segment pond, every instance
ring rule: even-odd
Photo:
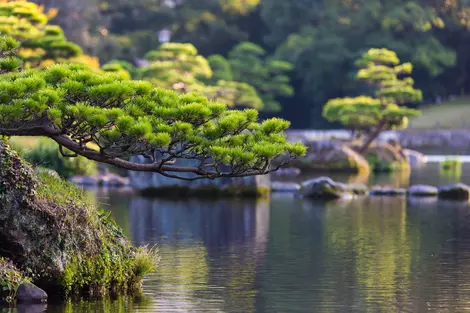
[[[158,244],[161,256],[159,271],[144,281],[144,296],[137,298],[120,298],[101,301],[47,306],[46,312],[62,313],[69,312],[238,312],[243,313],[260,312],[359,312],[462,312],[470,308],[470,204],[430,200],[411,201],[403,198],[364,198],[324,203],[274,195],[270,200],[249,201],[235,200],[206,201],[183,199],[174,201],[142,198],[129,193],[101,190],[89,192],[102,207],[111,210],[114,217],[137,245]],[[470,184],[470,176],[452,177],[439,175],[438,166],[430,165],[413,171],[410,179],[395,175],[374,177],[368,182],[404,186],[419,183],[440,184],[459,180]],[[25,308],[19,307],[17,312],[43,312],[43,307]]]

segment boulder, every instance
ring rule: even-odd
[[[281,192],[290,193],[295,193],[299,191],[301,187],[300,186],[299,184],[290,182],[272,182],[271,185],[271,191],[281,193]]]
[[[334,140],[323,140],[304,143],[308,146],[307,156],[294,160],[289,164],[300,169],[304,172],[335,172],[354,173],[369,174],[369,165],[365,158],[342,142]]]
[[[460,183],[456,183],[458,184],[453,184],[442,186],[438,188],[438,196],[440,199],[451,200],[460,200],[467,201],[469,200],[470,192],[470,187],[467,185]]]
[[[407,192],[409,196],[420,197],[427,197],[431,196],[431,197],[439,195],[438,194],[438,188],[433,186],[427,185],[414,185],[410,187],[409,187]]]
[[[382,187],[375,187],[370,190],[369,195],[374,196],[401,196],[406,195],[406,190],[402,188]]]
[[[320,178],[311,179],[306,181],[301,184],[300,194],[304,197],[309,198],[325,199],[326,200],[338,199],[354,195],[344,184],[334,181],[328,177],[318,177]]]
[[[20,284],[17,290],[16,297],[18,302],[23,303],[39,303],[47,301],[48,296],[45,291],[40,288],[29,282],[22,282],[24,283]]]
[[[408,158],[403,151],[397,144],[393,144],[386,142],[378,142],[374,143],[370,146],[365,154],[366,160],[367,160],[372,171],[381,173],[384,172],[391,172],[396,171],[409,170]],[[358,150],[359,146],[354,146],[354,149]]]
[[[37,176],[31,166],[22,160],[19,155],[0,142],[0,261],[6,258],[17,268],[31,277],[34,284],[54,296],[61,296],[73,292],[79,295],[84,293],[105,292],[112,287],[115,291],[138,288],[143,275],[134,259],[139,251],[124,236],[122,230],[118,228],[108,215],[102,213],[89,202],[83,190],[52,175],[43,174]],[[17,295],[23,300],[43,298],[44,294],[26,283]],[[13,266],[3,266],[9,272],[8,279],[15,278]],[[148,262],[150,258],[148,253],[138,256]],[[21,283],[26,280],[16,274],[17,279],[12,281]],[[2,276],[0,265],[0,280],[5,281]]]

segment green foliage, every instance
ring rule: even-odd
[[[143,277],[149,273],[155,272],[157,270],[157,266],[160,260],[160,255],[159,257],[158,249],[154,246],[155,247],[142,246],[144,247],[139,247],[136,253],[134,261],[134,274],[138,277]]]
[[[204,55],[227,52],[230,47],[249,38],[249,34],[246,28],[247,23],[261,24],[259,20],[254,14],[261,0],[206,0],[202,2],[180,1],[143,0],[138,2],[130,0],[108,0],[100,2],[98,10],[101,16],[101,30],[106,29],[105,35],[101,36],[97,46],[100,55],[100,59],[109,60],[118,58],[130,61],[141,56],[158,45],[158,37],[155,32],[164,29],[171,31],[171,40],[177,42],[185,42],[190,43],[201,49]]]
[[[215,83],[220,80],[227,81],[232,81],[233,79],[233,75],[230,63],[223,56],[219,55],[212,55],[207,58],[207,59],[212,70],[213,70],[213,74],[211,78],[211,81]]]
[[[42,70],[27,70],[0,75],[0,86],[3,91],[0,95],[0,134],[10,136],[45,136],[51,138],[74,154],[127,169],[153,171],[172,177],[181,177],[168,172],[189,172],[196,175],[191,179],[264,174],[276,169],[270,164],[278,157],[285,155],[290,159],[305,153],[304,145],[288,143],[283,133],[290,125],[282,119],[272,119],[257,124],[258,114],[256,110],[231,111],[223,104],[211,101],[197,93],[180,94],[174,91],[155,89],[151,82],[127,80],[120,73],[95,71],[82,64],[57,64]],[[188,45],[171,44],[156,52],[148,54],[149,59],[155,60],[157,72],[183,53],[185,57],[179,70],[171,71],[170,76],[184,74],[187,67],[196,66],[198,75],[209,74],[210,69],[206,61],[197,55],[195,49]],[[179,158],[200,160],[197,167],[182,168],[171,165]],[[136,164],[126,159],[135,155],[143,155],[152,160],[152,164]],[[230,172],[221,172],[220,166],[229,166]],[[185,59],[188,53],[195,58],[191,60]],[[165,157],[158,160],[158,154]]]
[[[450,158],[446,158],[444,161],[440,162],[440,167],[441,171],[448,172],[453,172],[457,173],[457,172],[461,171],[462,164],[460,160],[458,159]]]
[[[8,260],[0,256],[0,302],[5,302],[11,304],[15,302],[16,293],[18,288],[20,284],[26,281],[29,281],[30,279],[23,276],[19,270]]]
[[[257,92],[260,96],[263,103],[263,110],[274,112],[281,110],[281,105],[276,99],[280,97],[289,97],[293,95],[294,91],[290,84],[290,80],[286,73],[292,70],[292,64],[281,60],[270,58],[266,58],[266,52],[259,46],[250,42],[243,42],[234,47],[229,53],[227,61],[221,55],[215,55],[210,57],[211,65],[214,65],[214,70],[216,78],[223,77],[231,77],[236,81],[245,83],[254,87]]]
[[[47,138],[39,138],[35,140],[33,145],[29,147],[22,146],[21,137],[14,137],[10,139],[11,146],[18,151],[22,158],[36,166],[40,166],[51,169],[55,171],[64,178],[69,178],[76,175],[93,175],[97,173],[96,163],[92,161],[80,156],[72,158],[68,157],[65,157],[60,153],[58,144],[52,140]]]
[[[351,98],[338,98],[330,100],[325,106],[323,111],[323,115],[328,121],[335,122],[341,122],[346,128],[354,130],[359,130],[369,134],[372,130],[376,130],[375,137],[382,129],[393,129],[406,126],[408,118],[419,115],[419,111],[402,106],[401,105],[420,101],[422,97],[421,91],[413,88],[413,80],[407,77],[403,78],[403,76],[411,74],[412,69],[412,65],[408,63],[401,64],[395,52],[385,49],[371,49],[355,62],[359,69],[356,79],[364,81],[372,88],[375,97],[363,96]]]
[[[54,62],[72,59],[81,55],[83,50],[76,44],[67,41],[62,30],[59,26],[47,25],[49,19],[49,15],[43,11],[43,8],[34,3],[26,1],[4,1],[0,2],[0,32],[5,35],[9,35],[18,41],[22,43],[21,47],[19,51],[19,56],[26,62],[25,65],[31,67],[42,66],[50,64]]]
[[[161,45],[157,50],[150,51],[146,55],[149,65],[136,70],[136,77],[150,81],[155,85],[159,87],[176,90],[182,92],[196,92],[204,95],[210,99],[226,104],[228,106],[250,107],[258,109],[263,109],[263,104],[262,100],[258,95],[255,88],[245,83],[222,79],[223,77],[230,78],[231,74],[226,71],[230,69],[225,68],[225,73],[214,75],[208,60],[201,56],[193,45],[189,44],[171,43]],[[216,62],[215,66],[220,69],[227,65],[222,62],[226,60],[220,56],[211,59]]]

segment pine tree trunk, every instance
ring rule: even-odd
[[[359,149],[359,151],[357,151],[361,154],[364,154],[368,149],[371,144],[380,134],[384,127],[386,123],[386,119],[382,119],[375,129],[369,136],[362,145]]]

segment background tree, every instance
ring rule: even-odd
[[[29,67],[47,66],[55,63],[67,60],[85,64],[97,68],[99,67],[99,62],[95,59],[91,57],[82,55],[82,49],[77,44],[67,41],[62,30],[59,26],[52,25],[48,25],[49,19],[55,15],[57,11],[51,10],[45,13],[42,7],[32,2],[20,1],[4,1],[0,2],[0,32],[11,36],[21,42],[21,47],[18,52],[18,56],[22,58],[25,62],[24,66]]]
[[[301,98],[291,103],[285,102],[285,105],[291,105],[294,112],[310,109],[317,122],[317,127],[322,126],[318,119],[324,103],[329,99],[355,93],[357,89],[354,79],[354,62],[365,50],[375,47],[384,47],[395,51],[406,60],[411,61],[415,66],[414,76],[419,83],[418,87],[423,89],[428,99],[434,99],[436,90],[440,93],[443,89],[438,79],[446,70],[456,63],[455,52],[438,39],[438,34],[444,30],[443,21],[430,2],[412,1],[388,1],[371,0],[341,1],[305,1],[285,2],[277,0],[263,0],[262,13],[270,34],[266,40],[276,52],[276,56],[294,64],[297,83],[294,87]]]
[[[413,76],[427,103],[439,96],[443,99],[451,95],[470,94],[470,48],[465,44],[470,38],[470,5],[469,1],[367,0],[303,0],[293,1],[271,0],[203,0],[199,1],[175,0],[109,0],[105,1],[87,0],[77,1],[33,0],[50,8],[58,7],[60,13],[52,20],[63,27],[68,38],[81,45],[86,53],[99,56],[103,63],[116,59],[121,59],[137,64],[146,52],[160,45],[158,33],[165,28],[171,32],[171,41],[192,43],[204,57],[215,55],[225,56],[241,42],[251,42],[263,48],[266,54],[293,64],[293,70],[288,73],[295,92],[292,97],[279,97],[275,99],[284,109],[274,114],[291,120],[296,128],[314,128],[338,127],[322,119],[322,108],[328,99],[350,95],[359,95],[363,92],[356,87],[354,61],[368,49],[375,47],[383,47],[397,52],[403,60],[414,63]],[[216,77],[218,70],[211,65]]]
[[[198,54],[197,50],[192,44],[166,43],[151,51],[146,54],[147,65],[140,67],[135,70],[135,77],[147,80],[151,82],[156,86],[164,88],[171,89],[181,92],[197,92],[205,95],[211,99],[219,101],[229,106],[233,106],[250,107],[259,109],[263,109],[263,103],[253,86],[244,83],[227,80],[212,80],[213,72],[207,59]]]
[[[357,79],[364,81],[374,92],[374,97],[364,96],[349,98],[338,98],[328,101],[324,108],[323,115],[329,121],[338,121],[350,129],[365,132],[367,136],[359,150],[363,154],[373,141],[377,138],[381,131],[397,127],[402,127],[406,125],[407,118],[418,115],[419,111],[407,107],[403,105],[421,101],[422,97],[421,91],[413,88],[414,80],[406,76],[412,73],[412,63],[401,63],[395,52],[385,49],[371,49],[355,62],[360,69],[357,74]]]
[[[234,80],[246,83],[255,87],[263,102],[265,110],[275,112],[281,110],[281,104],[276,100],[280,97],[289,97],[293,95],[294,91],[290,83],[290,79],[286,74],[292,70],[292,64],[281,60],[266,57],[266,51],[259,46],[249,42],[243,42],[233,48],[228,55],[228,59]]]
[[[89,159],[136,171],[153,171],[169,177],[190,179],[245,176],[265,174],[277,169],[272,164],[279,158],[287,155],[289,159],[305,153],[304,145],[288,143],[283,133],[290,123],[279,119],[271,119],[257,124],[257,111],[252,109],[241,111],[232,111],[222,104],[208,101],[206,97],[194,93],[181,95],[173,91],[154,88],[150,82],[129,80],[116,73],[99,73],[81,64],[58,64],[47,68],[18,71],[19,61],[11,52],[20,45],[12,39],[3,37],[0,43],[2,57],[0,64],[0,82],[2,92],[0,96],[0,136],[46,136],[57,142],[63,155],[72,157],[80,155]],[[148,164],[134,163],[126,159],[133,155],[145,155],[152,161]],[[179,158],[196,160],[197,164],[187,167],[173,165]],[[194,174],[188,178],[177,176],[181,172]]]

